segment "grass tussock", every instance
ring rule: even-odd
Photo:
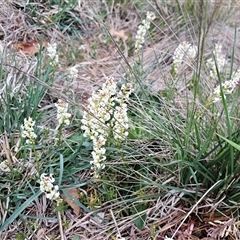
[[[238,1],[169,1],[95,1],[11,1],[3,2],[0,11],[0,156],[0,239],[71,239],[127,240],[142,239],[162,240],[177,239],[239,239],[239,205],[240,195],[238,190],[240,182],[239,169],[240,143],[239,120],[239,83],[240,79],[239,6]]]

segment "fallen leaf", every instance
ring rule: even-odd
[[[80,212],[80,208],[76,203],[75,204],[71,198],[68,198],[65,194],[64,198],[63,198],[66,203],[72,208],[75,215],[78,216],[79,216]],[[71,188],[73,189],[68,189],[66,190],[70,196],[71,195],[74,198],[78,200],[79,198],[79,190],[75,188]]]
[[[38,230],[37,234],[37,238],[38,240],[43,239],[47,239],[45,237],[46,229],[44,228],[42,228]]]
[[[119,41],[121,38],[123,42],[126,42],[128,40],[128,36],[126,35],[124,30],[117,31],[113,28],[112,27],[109,31],[111,35],[115,38],[116,38],[116,41]]]
[[[39,53],[40,49],[40,47],[42,43],[42,48],[46,47],[48,43],[47,41],[44,41],[41,43],[38,41],[33,41],[31,42],[19,42],[13,43],[13,45],[15,49],[17,52],[21,52],[25,55],[29,56],[34,55],[38,53]]]

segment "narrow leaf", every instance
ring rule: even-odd
[[[227,139],[224,137],[220,135],[217,135],[220,137],[230,144],[232,146],[238,150],[240,151],[240,145],[239,145],[228,139]]]
[[[23,211],[36,199],[43,193],[40,191],[39,191],[33,195],[23,203],[20,207],[16,209],[13,213],[3,224],[0,228],[0,231],[2,231],[10,225],[22,212]]]

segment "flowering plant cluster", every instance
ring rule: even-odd
[[[89,100],[88,111],[84,111],[82,122],[82,130],[84,130],[84,136],[90,136],[93,142],[93,149],[92,153],[93,161],[91,161],[92,167],[95,173],[95,177],[99,177],[97,172],[105,167],[104,162],[106,158],[105,153],[106,152],[105,145],[109,136],[113,135],[114,139],[119,140],[123,140],[128,134],[128,127],[127,106],[126,102],[127,102],[132,91],[132,87],[131,84],[122,85],[121,90],[117,94],[117,86],[113,78],[108,78],[103,85],[102,90],[97,91],[93,92],[92,96]]]
[[[53,184],[55,180],[52,174],[51,173],[48,177],[44,172],[40,177],[40,190],[45,193],[47,198],[51,200],[53,200],[57,202],[57,206],[58,205],[62,202],[62,199],[60,197],[59,189],[57,185],[53,185]]]
[[[74,66],[70,68],[69,72],[69,76],[72,81],[76,80],[76,79],[78,76],[78,69]]]
[[[25,117],[24,122],[24,123],[25,124],[21,125],[22,132],[22,136],[23,138],[27,138],[26,143],[29,144],[33,144],[33,145],[35,144],[35,140],[37,137],[37,136],[34,131],[34,128],[35,122],[30,116],[27,120]]]
[[[113,117],[109,125],[113,131],[113,136],[115,140],[122,140],[126,137],[128,136],[128,127],[129,129],[128,121],[127,110],[128,110],[126,102],[129,98],[130,95],[132,91],[132,85],[130,84],[123,84],[120,91],[119,90],[118,96],[115,100],[118,105],[119,106],[116,106],[114,110]]]
[[[146,19],[143,20],[141,25],[138,28],[137,34],[136,37],[135,48],[136,52],[139,52],[141,49],[145,41],[145,37],[148,30],[149,30],[151,21],[153,21],[156,17],[154,13],[152,12],[147,12],[147,14]]]
[[[59,98],[58,103],[55,103],[55,105],[57,109],[57,118],[59,126],[63,125],[61,124],[69,125],[70,123],[69,119],[71,116],[71,114],[67,112],[68,110],[68,103],[65,102],[60,99]]]
[[[182,64],[183,61],[186,60],[186,63],[189,64],[190,64],[193,59],[197,56],[197,46],[191,44],[185,41],[184,41],[175,49],[173,57],[173,64],[174,70],[177,74],[179,71],[179,69]]]
[[[210,77],[212,79],[218,79],[218,77],[217,70],[219,73],[222,72],[226,61],[224,54],[222,52],[222,45],[218,44],[216,44],[213,52],[214,58],[209,58],[206,63],[206,66],[209,71]]]
[[[239,84],[240,80],[240,69],[236,71],[231,80],[228,80],[223,83],[222,82],[222,86],[218,85],[214,90],[212,96],[212,102],[217,102],[221,100],[221,86],[224,96],[231,94],[232,94]]]
[[[54,67],[56,67],[57,66],[59,61],[57,51],[57,44],[55,43],[51,43],[53,44],[48,44],[47,49],[47,54],[50,58],[50,65]]]

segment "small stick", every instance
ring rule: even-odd
[[[61,214],[59,210],[58,212],[59,226],[60,233],[61,237],[61,240],[65,240],[63,230],[62,223]]]
[[[198,205],[205,197],[218,183],[219,185],[219,182],[223,181],[221,180],[220,180],[214,184],[211,188],[206,191],[203,195],[192,208],[185,217],[182,221],[178,227],[175,231],[172,237],[173,239],[177,233],[185,221],[193,211]]]

